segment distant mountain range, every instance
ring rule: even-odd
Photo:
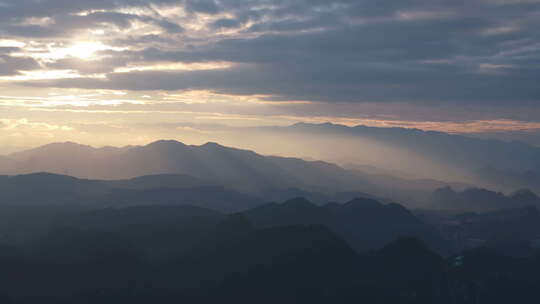
[[[329,124],[316,125],[298,124],[290,127],[271,129],[277,132],[284,132],[284,140],[299,133],[304,139],[311,135],[320,138],[340,138],[352,143],[349,149],[338,145],[331,148],[334,157],[358,154],[365,158],[391,163],[403,164],[404,168],[380,168],[369,165],[349,164],[344,167],[321,161],[307,161],[303,159],[260,155],[252,151],[232,148],[213,143],[208,143],[200,146],[188,145],[175,141],[158,141],[145,146],[110,147],[98,148],[69,142],[51,144],[0,158],[0,174],[13,175],[46,172],[86,179],[112,180],[110,184],[127,188],[144,185],[146,190],[157,187],[167,188],[169,183],[196,186],[221,186],[241,192],[265,193],[264,197],[277,200],[283,200],[296,196],[305,196],[320,204],[332,201],[335,193],[362,193],[362,197],[385,198],[405,204],[410,207],[422,207],[435,189],[450,186],[455,189],[462,190],[473,187],[472,180],[479,182],[476,186],[508,191],[514,191],[525,187],[538,193],[540,189],[540,173],[535,172],[538,149],[524,144],[482,140],[450,135],[438,132],[427,132],[416,130],[357,127],[352,128]],[[449,176],[443,180],[419,178],[407,173],[411,166],[418,169],[420,173],[428,171],[442,178],[448,172],[445,167],[457,168],[468,176],[454,183]],[[437,154],[438,162],[447,165],[429,168],[435,157],[421,158],[417,155]],[[374,141],[392,148],[374,154],[372,150]],[[314,144],[314,140],[306,140],[307,147]],[[327,147],[316,151],[325,154]],[[311,149],[319,149],[316,143]],[[137,178],[142,176],[153,176],[149,178]],[[396,160],[390,157],[395,153]]]
[[[193,147],[176,141],[160,141],[144,146],[94,148],[73,143],[52,144],[0,158],[0,202],[0,263],[1,303],[134,303],[195,302],[199,303],[234,302],[243,303],[259,299],[266,303],[472,303],[482,299],[481,303],[537,303],[523,300],[537,297],[540,233],[540,199],[533,191],[521,190],[509,194],[472,187],[466,183],[413,178],[406,170],[423,164],[413,151],[415,145],[442,156],[437,161],[446,165],[418,168],[422,174],[445,166],[468,170],[469,174],[484,170],[489,177],[508,187],[521,186],[519,176],[533,185],[537,175],[534,151],[517,143],[515,154],[500,141],[484,145],[451,136],[398,129],[396,139],[406,152],[392,163],[404,162],[403,168],[381,168],[352,164],[348,169],[326,162],[263,155],[210,143]],[[343,152],[338,146],[328,146],[336,153],[362,154],[382,161],[400,150],[363,150],[360,143]],[[352,128],[304,124],[288,128],[307,129],[328,128],[343,131]],[[409,211],[401,202],[418,201],[426,209]],[[351,142],[353,137],[314,131],[314,136],[338,137]],[[429,149],[437,140],[445,152]]]
[[[395,203],[382,203],[372,198],[361,197],[350,199],[356,193],[339,193],[333,197],[343,199],[338,203],[326,203],[317,205],[303,198],[290,199],[283,203],[269,203],[269,198],[241,193],[218,186],[194,184],[194,180],[181,176],[167,175],[147,176],[129,180],[104,181],[98,180],[84,180],[66,176],[43,173],[0,178],[0,242],[3,235],[38,234],[43,229],[35,229],[41,225],[47,227],[47,222],[66,223],[59,218],[79,213],[87,213],[91,218],[76,217],[74,221],[82,228],[92,227],[106,224],[115,227],[125,226],[123,231],[135,230],[139,233],[145,226],[144,221],[159,221],[165,228],[174,226],[170,218],[181,218],[183,214],[179,210],[186,210],[186,215],[201,210],[196,214],[211,215],[241,212],[256,226],[261,228],[296,225],[324,225],[345,239],[355,250],[362,251],[380,247],[402,236],[414,236],[424,241],[433,248],[440,251],[444,249],[443,240],[435,233],[433,228],[421,221],[405,208]],[[127,216],[141,222],[125,222],[122,216]],[[16,221],[11,224],[12,214],[19,214]],[[160,187],[160,182],[169,187]],[[31,221],[26,227],[22,224]],[[101,209],[105,211],[92,211]],[[37,222],[31,222],[37,218]]]
[[[0,205],[17,206],[74,206],[86,208],[113,207],[122,207],[138,205],[190,205],[208,208],[225,212],[234,212],[254,207],[264,203],[263,199],[256,196],[242,193],[209,183],[199,179],[183,175],[161,175],[145,176],[127,180],[98,180],[80,179],[68,176],[45,173],[34,173],[34,174],[11,176],[0,176]]]
[[[492,187],[506,191],[512,191],[526,187],[540,191],[540,148],[520,142],[510,142],[475,138],[439,132],[400,128],[382,128],[362,126],[350,127],[331,123],[317,124],[299,123],[291,126],[260,128],[262,136],[268,133],[279,136],[282,141],[287,143],[289,150],[316,151],[316,158],[339,163],[355,163],[365,166],[373,166],[388,172],[400,172],[417,179],[427,178],[476,184],[483,187]]]
[[[524,206],[506,204],[507,208],[480,213],[455,209],[447,210],[414,210],[414,214],[423,221],[433,226],[445,239],[455,253],[482,246],[491,248],[506,255],[523,256],[534,254],[539,247],[540,233],[540,214],[537,200],[536,204]]]
[[[245,216],[258,227],[273,227],[295,225],[325,225],[346,240],[350,246],[360,252],[382,247],[386,244],[395,240],[400,237],[413,236],[422,240],[437,250],[444,250],[444,241],[435,233],[433,228],[421,221],[401,205],[395,204],[384,204],[372,199],[354,199],[343,204],[331,203],[322,206],[318,206],[303,198],[296,198],[280,204],[273,203],[264,205],[244,212]]]
[[[432,195],[430,200],[432,204],[431,208],[436,209],[453,211],[458,212],[481,212],[492,211],[500,209],[517,208],[531,206],[540,207],[540,198],[534,193],[528,190],[520,190],[508,195],[501,193],[478,188],[469,188],[462,191],[456,191],[449,187],[445,187],[436,190]]]
[[[30,150],[9,155],[0,169],[3,174],[21,174],[37,172],[46,172],[69,175],[81,178],[102,179],[128,179],[146,175],[165,174],[184,174],[236,189],[249,190],[296,187],[320,190],[355,190],[368,188],[368,183],[350,172],[336,165],[319,161],[306,161],[294,158],[263,156],[250,151],[225,147],[214,143],[209,143],[199,146],[191,146],[175,141],[158,141],[148,145],[120,148],[97,148],[71,143],[56,143]]]
[[[69,176],[47,173],[32,173],[32,174],[9,176],[0,176],[0,205],[15,206],[71,206],[79,208],[121,207],[151,205],[169,205],[173,206],[188,205],[201,207],[228,213],[241,211],[261,205],[268,202],[285,201],[295,197],[305,197],[319,205],[335,202],[343,203],[358,198],[378,200],[385,203],[391,203],[392,201],[361,192],[338,192],[334,193],[310,192],[298,188],[268,189],[256,192],[242,192],[205,180],[185,175],[167,174],[143,176],[131,179],[119,180],[102,180],[82,179]]]
[[[302,198],[297,198],[281,203],[270,203],[229,217],[244,217],[248,225],[260,229],[299,226],[324,226],[344,240],[354,249],[359,252],[366,252],[370,249],[379,249],[403,236],[417,237],[438,250],[442,249],[443,241],[434,231],[433,227],[422,222],[406,209],[396,204],[385,205],[369,199],[356,199],[344,204],[328,204],[324,206],[318,206]],[[144,235],[148,250],[155,248],[151,244],[156,242],[156,238],[170,238],[168,248],[185,249],[195,245],[200,239],[200,235],[207,230],[207,225],[214,225],[225,217],[222,213],[191,206],[139,206],[116,209],[111,208],[85,212],[78,215],[65,217],[54,224],[59,227],[69,227],[88,230],[105,230],[130,235]],[[175,237],[181,235],[185,242],[176,245],[173,237],[166,233],[175,230]],[[234,225],[247,225],[241,222],[230,222],[224,229],[240,229]],[[150,227],[155,231],[146,231]]]
[[[16,301],[3,303],[33,303],[38,299],[49,299],[44,303],[57,303],[58,298],[67,297],[77,303],[148,302],[159,303],[162,295],[178,289],[179,300],[208,299],[207,304],[220,300],[246,302],[262,293],[275,295],[275,301],[298,296],[299,285],[306,303],[328,303],[335,299],[326,293],[346,293],[344,300],[357,299],[372,303],[413,303],[417,294],[430,295],[424,303],[444,303],[445,299],[469,299],[471,283],[482,287],[497,299],[499,287],[507,285],[514,298],[514,291],[537,283],[538,253],[536,248],[540,234],[540,215],[537,196],[526,190],[509,195],[480,189],[454,190],[445,187],[433,193],[432,210],[413,213],[399,204],[379,201],[363,192],[345,192],[328,194],[292,188],[258,191],[258,196],[229,189],[202,178],[172,174],[153,175],[120,180],[92,180],[48,173],[36,173],[26,175],[0,176],[0,264],[3,270],[0,280],[6,288],[3,294]],[[340,203],[315,204],[303,198],[297,198],[278,203],[267,203],[271,197],[287,197],[295,194],[306,194],[321,201],[339,199]],[[479,214],[471,213],[454,214],[468,210],[494,210],[503,207],[509,209]],[[29,282],[38,282],[39,290],[29,296],[27,288]],[[277,296],[273,293],[276,286],[285,291],[285,296]],[[524,296],[530,298],[537,288],[531,288]],[[483,297],[487,293],[481,289],[474,297]],[[314,288],[324,291],[312,297]],[[344,200],[359,195],[356,199]]]

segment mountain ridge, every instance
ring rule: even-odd
[[[511,191],[526,187],[540,191],[540,147],[517,141],[505,141],[494,139],[484,139],[435,131],[425,131],[420,129],[371,127],[362,125],[349,127],[344,125],[328,123],[318,124],[301,123],[290,126],[261,127],[260,130],[268,132],[273,136],[279,135],[283,141],[289,143],[289,149],[306,149],[317,152],[317,158],[337,163],[353,163],[377,167],[381,169],[405,173],[418,178],[425,178],[449,181],[457,181],[504,191]],[[297,142],[302,138],[310,138],[309,142]],[[485,168],[493,168],[492,173]],[[532,181],[528,176],[535,176]],[[360,153],[351,153],[356,150]]]
[[[9,174],[23,174],[37,172],[48,172],[92,179],[129,179],[141,176],[161,174],[183,174],[203,179],[216,181],[224,185],[246,189],[281,188],[288,186],[299,186],[316,189],[333,188],[341,190],[354,190],[356,184],[366,183],[338,165],[320,161],[305,161],[300,159],[261,155],[249,150],[236,149],[209,142],[203,145],[189,145],[173,140],[159,140],[144,146],[131,146],[113,149],[95,148],[89,146],[72,143],[56,143],[17,153],[8,156],[14,163],[14,168],[0,169],[0,173]]]

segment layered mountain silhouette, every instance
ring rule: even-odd
[[[355,250],[362,251],[380,247],[401,236],[414,236],[424,241],[437,250],[444,250],[444,244],[431,227],[421,221],[401,205],[390,203],[384,204],[368,196],[351,200],[343,204],[335,203],[328,203],[317,205],[303,198],[292,199],[280,204],[272,203],[264,204],[269,200],[263,196],[246,194],[214,185],[197,185],[200,180],[184,176],[166,175],[145,176],[129,180],[119,180],[109,181],[80,179],[47,173],[43,173],[0,178],[0,209],[5,216],[0,227],[0,235],[4,234],[14,238],[18,237],[16,231],[30,235],[24,240],[33,236],[32,227],[42,229],[54,222],[55,218],[75,213],[104,208],[112,208],[105,212],[91,214],[98,226],[108,222],[114,226],[124,222],[122,216],[134,216],[139,212],[142,219],[153,221],[167,222],[167,210],[171,210],[171,215],[178,210],[186,210],[191,212],[189,208],[206,208],[215,212],[232,213],[241,211],[258,228],[294,225],[324,225],[345,239]],[[337,193],[332,197],[345,199],[357,193]],[[135,226],[145,227],[145,225],[133,223],[126,227],[124,233],[129,229],[137,230]],[[12,214],[18,214],[18,221],[11,222]],[[75,222],[85,224],[88,220],[78,218]],[[144,209],[152,206],[162,206],[162,209]],[[27,216],[29,222],[24,221]]]
[[[324,203],[335,200],[344,201],[357,197],[386,198],[413,206],[422,206],[433,190],[448,185],[459,188],[467,188],[466,184],[450,183],[432,180],[409,179],[382,174],[375,174],[369,170],[365,172],[357,169],[348,170],[333,164],[319,161],[306,161],[301,159],[258,155],[251,151],[231,148],[212,143],[199,146],[191,146],[175,141],[158,141],[145,146],[130,146],[122,148],[105,147],[97,148],[68,142],[52,144],[10,155],[4,162],[0,161],[0,173],[13,175],[46,172],[86,179],[112,180],[109,185],[116,188],[129,188],[141,190],[148,190],[154,188],[177,188],[181,183],[185,188],[199,186],[219,185],[240,191],[261,193],[268,200],[282,201],[295,196],[305,196],[318,203]],[[333,196],[339,192],[339,196]]]
[[[413,176],[472,183],[508,191],[526,187],[540,190],[540,179],[525,178],[525,176],[537,176],[540,172],[540,148],[519,142],[508,142],[475,138],[438,132],[399,128],[382,128],[362,126],[351,127],[329,123],[317,124],[300,123],[286,127],[272,127],[262,128],[266,132],[272,132],[279,135],[290,145],[297,143],[299,149],[309,149],[317,152],[318,158],[330,161],[355,163],[375,166],[390,172],[402,172],[409,176]],[[354,150],[364,151],[355,155]],[[311,140],[300,141],[303,137]]]
[[[493,166],[483,168],[477,171],[477,175],[482,177],[489,185],[505,185],[507,189],[519,189],[524,188],[533,189],[536,193],[540,193],[540,167],[533,168],[533,167],[526,170],[505,170]],[[503,186],[501,189],[505,189]]]
[[[501,193],[479,188],[469,188],[462,191],[456,191],[449,187],[445,187],[435,190],[431,196],[432,208],[436,209],[451,210],[461,212],[483,212],[501,209],[516,208],[530,206],[535,206],[540,207],[540,198],[534,193],[528,190],[520,190],[508,195]]]
[[[196,178],[209,180],[215,183],[237,189],[250,190],[260,189],[297,187],[317,189],[354,190],[368,184],[357,176],[333,164],[317,161],[305,161],[301,159],[263,156],[250,151],[225,147],[212,142],[201,146],[189,146],[176,141],[158,141],[145,146],[118,148],[97,148],[71,143],[52,144],[35,149],[10,155],[13,165],[0,169],[0,171],[9,174],[19,174],[39,172],[46,172],[69,175],[81,178],[104,179],[129,179],[145,175],[168,174],[180,174],[192,176]]]
[[[243,193],[227,189],[221,186],[200,186],[196,187],[180,189],[170,188],[159,188],[142,190],[120,189],[114,189],[107,195],[102,198],[111,205],[116,207],[140,205],[193,205],[220,211],[225,212],[235,212],[245,210],[263,204],[265,200],[257,196]]]
[[[393,189],[388,196],[400,196],[417,200],[422,198],[420,192],[427,188],[431,191],[448,183],[457,188],[473,185],[507,191],[523,188],[540,191],[540,148],[517,142],[507,142],[466,137],[439,132],[429,132],[413,129],[393,128],[353,127],[331,124],[311,124],[302,123],[291,126],[259,128],[252,132],[263,139],[265,132],[277,133],[281,141],[292,147],[298,144],[298,151],[314,151],[317,158],[344,164],[350,163],[346,170],[329,163],[291,158],[263,156],[250,151],[231,148],[212,143],[199,146],[186,145],[175,141],[158,141],[145,146],[110,147],[98,148],[68,142],[51,144],[34,149],[16,153],[0,158],[0,174],[22,174],[40,172],[47,172],[94,179],[127,179],[145,175],[166,174],[183,174],[239,189],[299,188],[311,190],[356,191],[368,192],[381,196],[389,187]]]
[[[196,186],[194,179],[184,176],[167,175],[149,176],[128,180],[109,181],[85,180],[51,174],[33,174],[0,178],[0,238],[25,241],[36,237],[58,217],[105,207],[114,215],[123,213],[115,210],[137,206],[134,210],[141,210],[140,217],[149,221],[168,222],[157,213],[147,212],[145,207],[161,205],[165,215],[170,209],[173,216],[175,210],[190,210],[190,204],[226,213],[245,211],[246,216],[258,227],[270,227],[303,224],[315,224],[328,226],[357,250],[362,251],[372,248],[378,248],[400,236],[413,236],[421,239],[441,253],[450,247],[457,251],[470,247],[476,247],[489,241],[493,247],[508,246],[510,239],[529,243],[540,235],[540,227],[535,223],[540,221],[540,216],[533,206],[538,205],[538,197],[529,191],[520,191],[508,196],[482,189],[470,189],[460,192],[447,188],[440,189],[434,193],[433,209],[443,212],[433,217],[427,210],[414,212],[421,215],[421,220],[399,205],[392,203],[383,204],[371,198],[354,199],[344,204],[330,203],[316,205],[305,199],[299,198],[280,204],[273,203],[263,205],[268,199],[263,196],[254,196],[226,189],[220,186]],[[109,216],[107,212],[98,212],[94,217],[97,226],[104,224]],[[342,197],[343,201],[356,193],[337,193],[334,198]],[[164,181],[168,188],[151,188],[158,185]],[[144,224],[136,225],[126,226],[125,231],[137,226],[145,228]],[[112,218],[111,223],[122,223],[122,219]],[[295,194],[301,191],[285,191],[281,194]],[[525,247],[521,252],[530,252]],[[481,214],[469,212],[478,210]]]
[[[10,176],[0,176],[0,205],[5,206],[65,206],[91,208],[108,207],[122,207],[138,205],[191,205],[209,208],[226,212],[234,212],[244,210],[264,203],[263,199],[253,195],[246,194],[204,181],[200,179],[182,175],[159,175],[145,176],[127,180],[98,180],[80,179],[73,177],[48,173],[34,173],[34,174]]]
[[[178,206],[152,205],[154,206],[136,206],[132,207],[99,209],[67,215],[53,219],[50,226],[65,231],[105,231],[125,236],[140,247],[150,259],[166,259],[189,250],[200,242],[208,233],[213,232],[214,227],[226,218],[224,214],[214,210],[186,205]]]
[[[83,203],[79,200],[87,200],[98,196],[105,195],[108,191],[108,187],[104,184],[98,181],[80,179],[68,176],[46,173],[36,173],[27,175],[7,176],[0,177],[0,201],[4,204],[13,204],[18,205],[22,204],[41,205],[72,203],[76,202]]]
[[[177,174],[162,174],[160,175],[147,175],[125,180],[113,180],[103,181],[106,185],[116,188],[128,189],[143,190],[162,188],[190,188],[194,187],[214,185],[212,181],[202,179],[187,175]]]
[[[249,209],[270,201],[283,201],[296,197],[305,197],[317,204],[325,204],[329,202],[344,202],[357,198],[368,198],[382,201],[387,203],[392,202],[363,192],[338,192],[334,193],[312,192],[297,188],[271,189],[248,193],[236,191],[210,181],[186,175],[167,174],[143,176],[131,179],[121,180],[99,180],[81,179],[69,176],[47,173],[34,173],[25,175],[5,176],[0,176],[0,205],[12,205],[43,206],[66,205],[92,208],[108,206],[115,207],[121,207],[156,204],[163,205],[193,205],[229,213]]]
[[[512,300],[528,304],[537,302],[539,255],[513,257],[487,247],[466,251],[457,256],[443,257],[432,251],[419,239],[408,237],[399,237],[378,249],[363,253],[355,252],[346,240],[328,226],[312,223],[263,227],[253,223],[246,214],[225,215],[202,208],[185,206],[144,206],[115,209],[101,209],[65,215],[29,246],[0,243],[0,300],[4,303],[117,303],[246,303],[255,300],[259,303],[406,303],[481,304],[508,303]],[[373,215],[369,210],[381,207],[374,201],[361,201],[342,206],[344,212],[354,214],[349,207]],[[282,204],[283,209],[302,210],[314,207],[308,201],[296,200]],[[314,222],[326,208],[337,209],[332,205],[313,210],[307,222]],[[397,206],[385,206],[393,210]]]
[[[471,212],[461,212],[454,210],[414,210],[415,215],[435,227],[439,234],[443,236],[454,252],[458,253],[471,248],[476,248],[484,246],[507,255],[524,256],[531,256],[538,250],[540,235],[540,213],[537,206],[526,206],[524,207],[515,207],[508,209],[501,209],[494,211],[485,211],[481,213]]]
[[[318,206],[303,198],[296,198],[280,204],[273,203],[245,211],[246,217],[258,227],[271,227],[293,225],[307,225],[318,224],[327,226],[343,238],[354,248],[360,252],[380,247],[403,236],[411,236],[421,239],[437,250],[444,250],[443,240],[435,233],[433,228],[421,221],[401,205],[395,204],[383,204],[375,200],[365,198],[352,200],[344,204],[330,203],[322,206]]]

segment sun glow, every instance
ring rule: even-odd
[[[48,52],[43,53],[40,57],[45,60],[56,60],[70,57],[77,58],[85,60],[91,59],[98,56],[97,52],[107,50],[124,50],[127,48],[117,48],[106,45],[101,42],[97,41],[79,41],[69,45],[48,45]],[[34,57],[39,57],[34,54],[33,58]]]
[[[63,49],[62,48],[61,52],[68,56],[75,57],[83,59],[87,59],[93,57],[97,51],[99,51],[107,49],[107,46],[106,46],[100,42],[79,42],[71,46]]]

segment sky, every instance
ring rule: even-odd
[[[303,122],[414,128],[522,141],[540,146],[540,0],[196,0],[0,0],[0,149],[2,154],[51,142],[74,141],[97,146],[143,144],[162,138],[171,138],[190,143],[201,143],[224,132],[255,126],[286,125]]]

